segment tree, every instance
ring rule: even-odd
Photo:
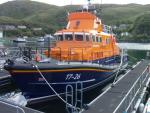
[[[146,13],[142,15],[137,18],[134,23],[132,31],[134,35],[143,35],[147,36],[150,35],[150,13]]]

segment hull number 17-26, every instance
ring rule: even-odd
[[[67,74],[65,80],[76,80],[80,79],[81,75],[82,74],[75,73],[77,74]]]

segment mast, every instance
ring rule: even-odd
[[[91,5],[91,0],[88,0],[88,5]]]

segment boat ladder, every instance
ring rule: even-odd
[[[81,108],[82,110],[83,102],[83,83],[81,82],[77,82],[76,81],[75,86],[71,85],[70,84],[66,86],[66,91],[65,96],[66,98],[66,102],[70,104],[66,104],[66,109],[68,113],[78,113]],[[72,107],[73,105],[75,107]],[[71,104],[72,106],[70,106]]]

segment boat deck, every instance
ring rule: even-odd
[[[115,85],[114,87],[109,87],[105,92],[100,95],[90,103],[89,104],[89,109],[82,112],[83,113],[117,113],[119,112],[115,112],[115,111],[125,96],[133,85],[134,83],[139,77],[142,73],[146,67],[150,62],[150,61],[146,60],[142,61],[138,64],[130,71],[125,74]],[[119,106],[122,107],[124,106]],[[122,110],[121,112],[123,112]]]

